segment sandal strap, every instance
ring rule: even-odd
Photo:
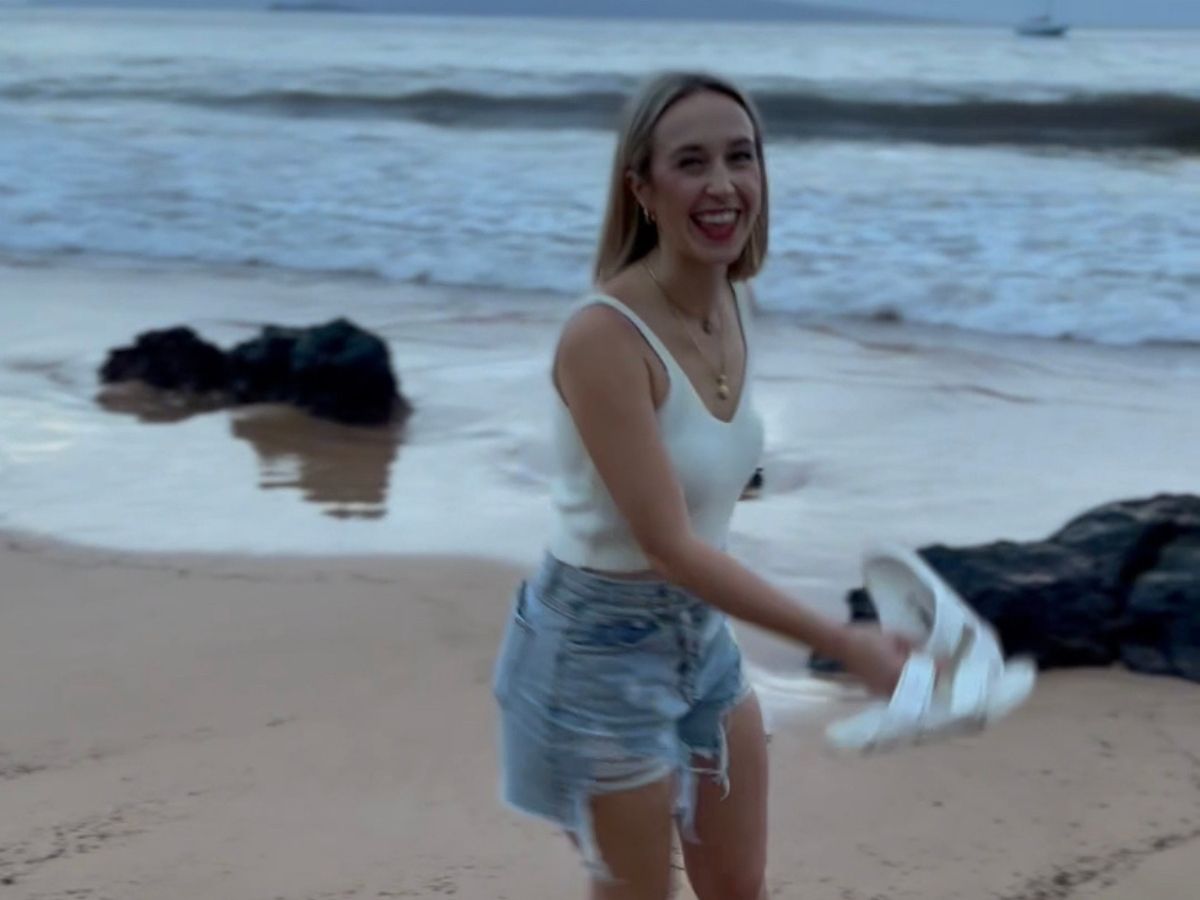
[[[932,657],[923,653],[913,653],[903,668],[895,689],[888,703],[884,718],[888,730],[898,727],[907,729],[924,718],[930,707],[937,676],[936,663]]]

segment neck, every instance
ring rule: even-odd
[[[726,290],[729,276],[728,265],[709,266],[682,259],[660,248],[650,255],[647,261],[669,295],[670,300],[686,314],[699,319],[707,319]]]

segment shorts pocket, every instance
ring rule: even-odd
[[[664,624],[659,618],[648,615],[606,617],[573,625],[565,633],[565,641],[570,650],[576,654],[604,656],[657,648],[667,636]]]
[[[531,645],[536,632],[526,616],[527,582],[522,581],[516,590],[511,609],[501,642],[493,673],[493,695],[502,704],[511,696],[513,687],[521,675],[530,657]]]

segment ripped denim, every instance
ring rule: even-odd
[[[592,877],[611,881],[611,875],[599,852],[592,825],[590,799],[597,794],[635,789],[672,776],[676,787],[675,813],[683,839],[693,841],[697,778],[710,777],[728,791],[725,715],[750,693],[742,671],[740,652],[726,617],[681,589],[656,581],[632,581],[602,577],[547,557],[538,574],[518,588],[495,667],[493,688],[500,710],[501,795],[508,806],[555,823],[574,836]]]

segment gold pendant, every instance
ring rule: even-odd
[[[717,394],[720,400],[727,400],[730,395],[730,391],[726,377],[722,375],[718,377],[717,388]]]

